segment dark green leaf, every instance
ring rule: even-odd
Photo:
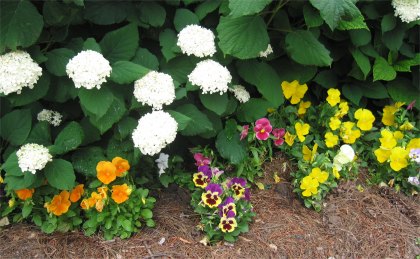
[[[245,103],[240,105],[237,112],[237,116],[240,121],[245,122],[254,122],[258,119],[262,118],[263,117],[267,114],[267,109],[272,107],[271,103],[263,99],[260,99],[252,98],[247,102]]]
[[[391,65],[388,64],[387,60],[386,60],[382,57],[377,57],[374,64],[373,69],[373,75],[374,81],[381,80],[390,81],[395,79],[396,77],[396,72]]]
[[[361,99],[363,95],[363,94],[362,90],[358,87],[354,85],[344,85],[342,89],[343,95],[352,102],[357,105],[359,105]]]
[[[174,25],[176,29],[178,32],[188,25],[195,24],[199,24],[199,20],[196,14],[187,9],[177,9],[175,14],[174,21]]]
[[[64,154],[77,148],[83,142],[84,134],[82,127],[76,122],[72,122],[68,123],[66,127],[60,132],[55,140],[53,149],[55,154]]]
[[[110,32],[105,35],[100,43],[99,43],[101,47],[103,56],[112,63],[117,61],[124,60],[130,60],[134,56],[136,51],[138,47],[139,39],[139,35],[137,27],[133,23],[123,27],[116,30]]]
[[[247,155],[245,143],[247,142],[243,141],[240,141],[240,135],[239,133],[231,137],[228,137],[226,130],[222,130],[218,135],[216,141],[216,147],[220,154],[223,158],[228,159],[229,162],[233,164],[238,164],[244,160]]]
[[[125,104],[123,99],[115,97],[106,113],[106,114],[100,117],[92,117],[90,118],[90,122],[97,128],[98,128],[102,135],[104,133],[123,117],[127,109],[126,110]]]
[[[405,30],[403,26],[399,25],[397,27],[390,31],[383,33],[382,37],[382,41],[386,47],[392,51],[398,51],[401,46],[402,46],[404,37],[405,35]]]
[[[366,57],[359,49],[355,49],[351,51],[351,53],[359,68],[360,68],[364,75],[364,80],[367,77],[371,69],[371,65],[368,57]]]
[[[81,106],[89,112],[98,117],[100,117],[104,115],[112,104],[113,96],[112,92],[106,87],[102,87],[100,90],[94,89],[86,90],[88,89],[80,89],[79,93],[79,97]]]
[[[22,209],[22,216],[23,218],[27,218],[31,213],[32,212],[33,204],[31,203],[25,203]]]
[[[185,129],[180,131],[181,134],[187,136],[192,136],[202,134],[213,130],[213,126],[206,114],[197,109],[197,107],[191,104],[186,104],[184,105],[176,108],[175,111],[180,113],[190,118],[191,118],[191,122],[189,123]]]
[[[85,176],[96,177],[96,166],[98,162],[106,160],[106,158],[103,153],[102,148],[98,147],[91,147],[84,149],[80,149],[74,152],[72,156],[72,163],[76,172],[84,174]]]
[[[66,160],[60,159],[54,159],[52,162],[48,163],[44,169],[45,176],[47,179],[49,184],[54,187],[60,190],[70,190],[74,187],[75,183],[75,179],[76,179],[72,164]]]
[[[168,110],[170,111],[167,111],[176,121],[178,124],[178,130],[181,131],[187,128],[187,127],[192,120],[191,118],[183,114],[176,111]]]
[[[357,15],[359,16],[355,16],[353,19],[349,21],[343,20],[340,21],[337,27],[338,30],[349,30],[364,29],[369,30],[369,29],[364,20],[364,19],[363,15]]]
[[[328,0],[310,0],[310,2],[314,7],[320,11],[321,16],[332,30],[336,28],[341,20],[346,17],[350,17],[352,18],[361,15],[359,9],[355,6],[354,1],[350,0],[336,0],[332,1]]]
[[[363,46],[367,44],[371,41],[371,32],[367,30],[362,29],[359,29],[355,30],[350,30],[349,32],[350,38],[352,42],[356,47]]]
[[[338,80],[337,76],[333,71],[329,70],[325,70],[318,73],[314,80],[316,82],[325,88],[334,88],[338,86]]]
[[[161,48],[162,53],[167,61],[168,61],[175,57],[176,53],[180,53],[181,51],[179,47],[177,45],[177,37],[176,33],[172,30],[167,28],[167,29],[163,30],[159,35],[159,40]]]
[[[382,33],[384,33],[388,31],[390,31],[394,29],[397,23],[397,20],[393,13],[389,13],[391,14],[387,14],[384,16],[383,17],[381,21],[381,27]]]
[[[267,5],[271,3],[271,0],[256,0],[252,1],[234,0],[229,0],[229,9],[231,10],[230,15],[230,16],[235,17],[250,15],[258,13],[264,9]]]
[[[139,8],[140,10],[139,14],[140,16],[141,21],[153,27],[159,27],[163,25],[165,21],[166,17],[166,10],[159,4],[155,2],[149,1],[151,2],[142,2]]]
[[[227,94],[223,94],[221,95],[217,93],[213,94],[201,94],[201,92],[199,96],[202,103],[207,109],[212,111],[219,115],[220,116],[221,115],[226,111],[228,103],[228,99]]]
[[[90,38],[86,39],[83,45],[83,50],[92,50],[97,52],[100,53],[102,52],[101,49],[100,45],[98,44],[94,38]]]
[[[97,1],[95,2],[91,1],[87,1],[85,7],[84,18],[96,24],[101,25],[109,25],[122,22],[127,16],[128,12],[132,7],[130,2],[120,1]]]
[[[27,138],[31,130],[32,124],[32,118],[30,110],[15,110],[3,116],[0,120],[0,136],[11,144],[17,146],[23,144]]]
[[[201,20],[208,14],[212,12],[217,9],[220,5],[221,4],[221,0],[214,0],[210,1],[205,1],[198,5],[195,9],[195,13],[199,19],[200,20]]]
[[[59,76],[65,76],[66,74],[66,66],[69,61],[75,54],[72,50],[64,48],[58,48],[46,53],[46,55],[48,59],[45,64],[49,72],[54,75]]]
[[[48,122],[41,121],[36,124],[35,124],[30,133],[27,140],[28,143],[36,143],[42,145],[47,146],[51,145],[51,137],[50,126]]]
[[[303,8],[303,13],[306,25],[308,26],[308,28],[321,26],[324,22],[319,13],[319,12],[310,5],[309,4],[305,4]]]
[[[416,86],[411,83],[408,79],[402,77],[398,77],[397,79],[392,81],[387,84],[387,89],[390,96],[394,102],[404,102],[407,104],[411,103],[414,100],[416,100],[416,107],[419,108],[420,106],[420,99],[418,85]]]
[[[143,66],[151,70],[159,70],[159,62],[156,56],[147,49],[145,48],[139,48],[136,52],[135,56],[134,57],[131,61],[135,63]]]
[[[119,84],[127,84],[131,83],[147,74],[150,70],[142,66],[132,62],[128,61],[116,61],[112,66],[112,71],[110,79],[115,82]]]

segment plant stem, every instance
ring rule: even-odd
[[[289,0],[287,0],[281,1],[283,0],[279,1],[272,14],[269,19],[267,23],[267,26],[271,23],[278,11],[287,3],[288,3]]]

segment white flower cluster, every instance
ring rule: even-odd
[[[345,144],[340,147],[340,150],[334,158],[333,161],[333,166],[339,171],[341,171],[343,166],[353,161],[355,156],[355,153],[353,149],[350,145]]]
[[[249,93],[245,88],[244,86],[240,85],[236,85],[232,87],[234,88],[229,88],[230,91],[233,92],[234,96],[238,99],[238,101],[242,103],[246,103],[250,98],[250,94]]]
[[[106,78],[110,76],[112,69],[110,65],[109,61],[104,58],[103,55],[95,51],[89,50],[85,50],[87,51],[82,51],[70,60],[66,66],[66,72],[68,76],[72,79],[77,89],[83,87],[87,89],[97,88],[100,89],[102,83],[107,82]]]
[[[402,21],[407,23],[419,20],[420,18],[420,1],[418,0],[393,0],[392,2],[392,6],[393,6],[395,11],[394,12],[395,16],[399,16],[401,20]]]
[[[267,49],[265,51],[261,51],[259,54],[259,57],[266,57],[264,58],[269,57],[267,56],[273,53],[273,50],[271,44],[268,44]]]
[[[182,53],[189,55],[193,55],[199,57],[213,56],[216,51],[215,42],[214,43],[215,37],[212,31],[208,29],[202,27],[198,25],[188,25],[179,32],[178,37],[177,45],[181,48]]]
[[[38,121],[45,121],[52,125],[56,127],[60,125],[63,117],[59,112],[45,109],[42,110],[42,111],[38,113],[37,117]]]
[[[139,80],[135,81],[134,88],[134,95],[138,101],[142,103],[143,105],[146,104],[153,107],[154,110],[161,110],[163,105],[168,105],[172,103],[175,98],[175,86],[173,80],[171,76],[164,73],[160,73],[155,71],[151,71]]]
[[[37,170],[41,170],[45,167],[48,162],[52,161],[52,157],[47,148],[41,145],[33,143],[29,143],[22,146],[17,152],[18,164],[22,172],[30,171],[33,174],[35,174]]]
[[[194,69],[188,76],[189,81],[193,84],[199,86],[204,94],[208,93],[212,94],[218,92],[222,95],[224,93],[228,91],[228,85],[231,81],[232,77],[228,69],[217,62],[209,59],[199,62]]]
[[[135,147],[138,147],[143,154],[152,155],[159,153],[166,145],[171,143],[174,141],[177,134],[178,125],[174,118],[170,114],[163,111],[155,111],[145,114],[138,122],[137,128],[133,131],[132,136]]]
[[[158,169],[159,167],[159,176],[160,176],[165,173],[165,169],[169,168],[168,167],[168,161],[169,155],[164,153],[160,153],[159,156],[159,158],[154,161],[156,162]]]
[[[0,93],[6,95],[16,92],[19,95],[24,87],[29,87],[31,90],[42,74],[42,69],[31,57],[27,52],[21,51],[15,51],[0,56]]]

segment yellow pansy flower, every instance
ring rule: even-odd
[[[343,117],[348,113],[349,109],[348,103],[345,101],[341,101],[339,105],[339,111],[336,112],[335,116],[339,118],[342,118]]]
[[[328,132],[324,135],[325,139],[326,146],[330,148],[333,147],[338,144],[338,136],[333,134],[332,132]]]
[[[379,148],[375,150],[374,153],[379,163],[383,163],[388,160],[391,154],[391,150],[382,148]]]
[[[371,130],[373,123],[375,120],[375,118],[370,110],[361,108],[360,108],[355,112],[354,117],[358,120],[357,125],[357,127],[365,131]]]
[[[411,151],[409,150],[414,149],[420,148],[420,138],[413,138],[415,139],[411,139],[407,145],[406,148],[407,151]]]
[[[340,174],[337,168],[335,167],[333,167],[333,175],[336,179],[340,179]]]
[[[399,171],[404,168],[408,166],[408,162],[407,160],[409,153],[407,150],[401,147],[396,147],[391,150],[390,160],[390,164],[391,168],[395,171]]]
[[[294,141],[296,137],[296,135],[293,135],[288,132],[286,132],[284,138],[286,143],[290,146],[292,146],[294,143]]]
[[[319,181],[310,176],[307,176],[303,178],[300,185],[300,189],[303,190],[302,194],[304,197],[308,197],[314,195],[318,193]]]
[[[394,135],[391,131],[387,129],[383,129],[381,132],[381,136],[382,136],[379,140],[383,149],[391,150],[393,148],[397,145],[397,142],[395,138],[394,139]]]
[[[299,103],[298,114],[299,115],[303,115],[306,113],[307,107],[308,109],[311,105],[311,102],[309,101],[306,102],[302,101]]]
[[[328,97],[326,99],[329,104],[333,107],[337,105],[340,101],[340,94],[341,94],[339,90],[337,89],[331,88],[326,92],[328,93]]]
[[[302,142],[305,140],[305,135],[309,134],[310,125],[306,123],[303,124],[299,122],[298,121],[295,125],[295,128],[298,139]]]
[[[335,117],[331,117],[329,123],[329,128],[330,126],[331,130],[335,130],[339,128],[341,124],[341,120],[339,118]]]
[[[382,123],[387,126],[391,126],[394,125],[395,121],[395,117],[394,115],[403,104],[404,106],[404,103],[400,102],[398,102],[393,105],[383,107],[383,112]]]
[[[324,171],[323,171],[318,167],[316,167],[312,169],[310,174],[308,175],[315,179],[320,183],[324,183],[328,178],[329,176],[328,172]]]
[[[350,121],[348,121],[343,123],[342,124],[340,130],[340,135],[344,143],[349,144],[353,144],[361,135],[361,133],[359,129],[353,130],[353,128],[355,125],[355,123]]]
[[[286,99],[290,99],[290,103],[293,104],[297,104],[303,98],[305,94],[308,89],[308,87],[306,84],[300,85],[298,81],[296,80],[295,80],[291,82],[283,81],[281,84],[281,88],[282,86],[283,93]]]
[[[407,131],[412,130],[414,127],[409,121],[405,121],[399,128],[400,130]]]
[[[395,131],[393,134],[393,136],[397,141],[404,138],[404,134],[400,131]]]
[[[312,163],[315,157],[317,150],[318,146],[319,145],[315,143],[315,144],[312,151],[308,146],[304,145],[303,144],[302,150],[303,158],[305,161],[310,162]]]

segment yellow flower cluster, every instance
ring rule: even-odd
[[[282,86],[283,93],[286,99],[290,99],[290,103],[292,104],[296,104],[300,102],[300,101],[303,97],[308,89],[308,87],[306,84],[300,85],[298,81],[296,80],[295,80],[291,82],[283,81],[281,84],[281,88]]]
[[[300,189],[303,190],[302,195],[305,197],[313,196],[317,194],[318,190],[319,184],[321,184],[328,180],[329,175],[327,171],[323,171],[318,167],[316,167],[312,169],[310,174],[301,180]]]

